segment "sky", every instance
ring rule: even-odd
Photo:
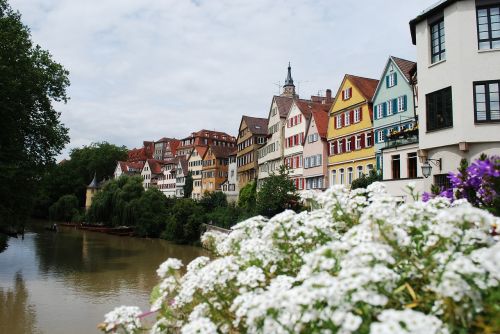
[[[67,92],[70,98],[67,104],[57,104],[56,109],[61,112],[61,120],[69,129],[71,141],[58,158],[65,158],[71,149],[96,142],[105,141],[130,148],[141,146],[144,140],[157,140],[163,137],[185,138],[192,132],[204,129],[223,131],[236,136],[242,115],[267,118],[273,94],[277,94],[286,77],[287,65],[291,62],[293,79],[301,99],[324,93],[329,87],[335,95],[345,73],[379,79],[389,55],[415,61],[416,51],[412,44],[408,22],[437,0],[358,0],[354,1],[336,0],[127,0],[10,0],[11,7],[21,12],[23,23],[30,27],[33,41],[51,52],[53,59],[69,70],[71,84]]]

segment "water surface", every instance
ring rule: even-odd
[[[101,322],[105,313],[120,305],[138,305],[144,310],[148,309],[149,294],[158,281],[156,270],[161,263],[169,257],[180,258],[185,265],[198,256],[207,254],[203,249],[196,247],[175,245],[162,240],[122,237],[61,227],[58,233],[43,230],[38,224],[33,226],[23,239],[8,238],[6,249],[0,253],[0,334],[43,333],[49,334],[70,333],[76,334],[99,333],[95,326]]]

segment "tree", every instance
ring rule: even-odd
[[[297,208],[299,201],[299,197],[296,191],[295,186],[289,177],[289,172],[285,166],[281,166],[278,174],[272,174],[267,178],[265,180],[261,188],[257,194],[257,212],[262,215],[269,217],[271,217],[287,209],[287,208],[292,209]]]
[[[136,234],[142,237],[159,237],[161,233],[165,229],[166,219],[168,212],[167,204],[167,199],[159,189],[151,188],[146,191],[138,198],[132,200],[127,206],[126,210],[128,210],[131,216],[131,225],[136,227]]]
[[[363,188],[367,188],[367,186],[375,182],[383,180],[382,179],[382,175],[375,171],[376,170],[371,170],[368,176],[364,174],[360,177],[352,182],[351,187],[351,189]]]
[[[253,215],[255,211],[256,199],[256,182],[250,182],[245,185],[245,186],[240,189],[238,200],[238,206],[244,210],[250,215]]]
[[[79,205],[77,197],[74,195],[63,195],[58,201],[51,205],[49,211],[51,220],[67,222],[71,221],[73,217],[79,213]]]
[[[191,170],[185,178],[185,183],[183,187],[184,197],[185,198],[190,198],[193,190],[193,182],[192,173]]]
[[[210,212],[214,210],[216,208],[222,207],[226,207],[228,206],[227,197],[223,192],[219,191],[214,191],[216,192],[205,192],[199,202],[203,207],[205,210],[205,212]]]
[[[166,228],[162,236],[164,238],[171,241],[175,241],[177,243],[190,243],[197,242],[199,239],[201,231],[201,226],[203,222],[204,216],[203,208],[191,199],[178,199],[173,206],[169,215],[166,220]]]
[[[37,183],[46,168],[54,163],[54,157],[59,154],[69,140],[68,131],[60,122],[60,114],[53,108],[53,102],[67,102],[66,90],[69,85],[68,72],[63,66],[53,61],[49,52],[32,43],[29,29],[21,21],[21,15],[11,9],[6,0],[0,0],[0,152],[0,218],[0,224],[5,228],[20,226],[30,213]]]

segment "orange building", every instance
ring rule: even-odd
[[[221,190],[221,184],[227,180],[228,174],[229,156],[235,153],[236,149],[235,147],[224,147],[212,145],[210,146],[203,159],[202,176],[202,188],[203,192],[212,192]]]

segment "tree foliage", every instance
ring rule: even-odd
[[[162,235],[162,238],[179,243],[187,243],[199,240],[201,232],[201,226],[204,221],[204,213],[203,208],[191,199],[186,198],[176,200],[166,220],[166,228]]]
[[[54,163],[54,157],[61,152],[65,144],[69,142],[68,131],[60,122],[60,114],[54,109],[53,102],[67,102],[66,90],[69,85],[68,72],[63,66],[55,62],[49,52],[32,43],[29,29],[21,21],[21,15],[11,9],[6,0],[0,0],[0,152],[0,218],[0,225],[7,226],[19,225],[31,211],[36,185],[46,168]]]
[[[267,178],[265,180],[261,188],[257,194],[257,213],[267,217],[271,217],[287,209],[295,209],[298,205],[299,197],[296,191],[295,186],[289,177],[289,173],[285,166],[281,166],[278,174],[272,174]]]
[[[190,198],[193,190],[193,183],[192,172],[189,172],[187,176],[185,178],[185,183],[183,187],[184,197],[185,198]]]
[[[378,173],[374,170],[371,170],[368,175],[364,174],[360,177],[353,181],[351,185],[351,189],[363,188],[367,188],[368,186],[369,185],[375,182],[383,180],[382,179],[382,175]]]
[[[250,182],[240,189],[238,201],[238,206],[244,210],[251,213],[252,216],[254,212],[256,204],[256,195],[257,193],[256,182]]]
[[[49,211],[49,216],[51,220],[67,222],[72,221],[74,216],[78,215],[79,211],[79,203],[77,197],[74,195],[64,195],[56,202],[50,206]]]

